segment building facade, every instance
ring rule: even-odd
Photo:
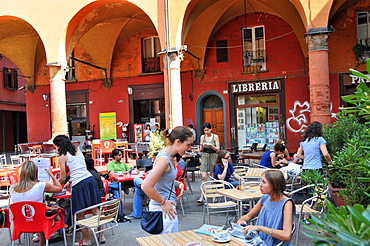
[[[49,1],[15,2],[3,1],[0,13],[0,54],[11,62],[24,77],[26,93],[27,131],[27,142],[47,141],[57,134],[69,133],[75,139],[83,139],[87,129],[94,138],[103,138],[101,113],[115,113],[115,138],[124,138],[133,143],[135,137],[135,124],[160,124],[161,128],[193,124],[200,138],[203,122],[211,122],[214,132],[220,136],[222,146],[229,148],[235,146],[242,148],[256,142],[270,149],[278,139],[285,139],[291,152],[296,151],[301,137],[301,133],[310,122],[315,120],[330,124],[341,103],[340,97],[353,91],[356,84],[349,76],[349,68],[365,71],[364,59],[369,56],[370,20],[370,1],[290,0],[265,1],[247,0],[216,0],[212,1],[196,0],[177,1],[173,0],[89,1],[68,1]],[[16,89],[8,93],[20,93]]]

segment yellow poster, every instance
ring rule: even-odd
[[[112,112],[108,113],[99,113],[100,133],[100,139],[108,140],[109,139],[114,139],[118,138],[116,136],[116,112]]]

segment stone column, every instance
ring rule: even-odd
[[[181,50],[176,51],[172,51],[167,53],[167,58],[165,64],[165,69],[167,69],[168,88],[169,98],[168,102],[169,106],[169,117],[170,121],[169,123],[169,127],[172,128],[183,125],[182,102],[181,82],[180,73],[180,69],[181,61],[183,60],[183,56]],[[169,70],[167,65],[169,62]],[[165,92],[165,97],[167,96]]]
[[[305,36],[306,42],[308,43],[309,69],[309,82],[311,114],[311,122],[316,121],[323,123],[331,123],[330,98],[330,86],[329,75],[328,52],[328,39],[330,31],[326,28],[318,28],[316,29],[310,29],[308,33]]]
[[[49,69],[50,79],[50,96],[51,110],[52,132],[52,138],[58,135],[63,134],[68,134],[68,129],[66,107],[66,103],[65,80],[65,71],[62,67],[58,66],[49,66],[50,70]]]

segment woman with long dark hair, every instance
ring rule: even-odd
[[[180,182],[175,180],[177,172],[177,169],[173,160],[173,156],[177,153],[181,155],[184,155],[186,151],[190,149],[193,141],[193,137],[191,131],[183,126],[176,126],[173,130],[167,129],[163,133],[166,137],[166,147],[159,152],[153,165],[153,168],[143,182],[141,186],[142,190],[151,198],[149,205],[149,211],[163,211],[163,229],[162,234],[178,232],[178,219],[176,209],[176,203],[179,198],[180,200],[184,190],[184,185]],[[175,188],[180,188],[180,193],[178,197],[176,197]]]
[[[239,183],[239,182],[242,178],[236,173],[231,162],[229,161],[230,159],[230,153],[226,150],[220,150],[217,155],[214,167],[213,174],[215,179],[217,180],[221,180],[226,181],[230,183],[236,188]],[[229,180],[232,175],[236,180]]]
[[[304,134],[304,137],[297,152],[297,157],[304,160],[303,167],[302,166],[303,171],[308,170],[318,170],[319,172],[323,172],[322,159],[322,155],[329,162],[331,161],[331,157],[327,149],[326,144],[326,140],[322,136],[322,123],[315,121],[308,125],[307,129]]]
[[[66,176],[66,166],[68,166],[70,171],[70,179],[67,183],[67,186],[72,185],[72,211],[73,215],[77,211],[102,202],[101,199],[98,187],[96,182],[86,167],[84,156],[80,150],[75,148],[68,137],[64,135],[58,135],[52,140],[59,154],[58,161],[60,169],[60,175],[59,182],[64,183]],[[75,245],[92,245],[87,228],[81,229],[84,238],[79,242],[75,243]],[[79,220],[84,218],[84,214],[80,214],[77,218]],[[91,213],[96,214],[99,210],[95,209]]]

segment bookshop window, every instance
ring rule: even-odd
[[[253,96],[244,95],[237,97],[237,110],[236,114],[237,118],[238,140],[238,146],[241,148],[249,146],[257,142],[259,147],[263,147],[266,143],[268,149],[272,149],[274,145],[279,139],[279,109],[277,95],[269,95]]]

